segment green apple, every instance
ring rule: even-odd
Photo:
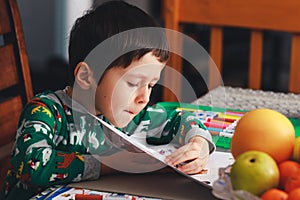
[[[231,182],[234,190],[244,190],[249,192],[257,196],[259,196],[264,192],[271,188],[274,188],[278,186],[280,176],[278,167],[274,159],[268,154],[261,151],[251,150],[243,153],[238,156],[233,164],[231,169],[230,176]]]

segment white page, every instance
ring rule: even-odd
[[[110,134],[114,134],[118,137],[130,144],[134,146],[134,148],[139,150],[143,152],[149,156],[159,161],[159,163],[170,167],[177,172],[187,177],[191,178],[195,181],[201,184],[206,186],[211,187],[214,181],[218,180],[218,169],[222,167],[222,168],[232,164],[234,161],[232,154],[229,152],[214,151],[209,157],[208,162],[206,166],[202,172],[198,174],[190,175],[183,173],[173,166],[167,165],[164,161],[165,157],[175,150],[174,146],[170,144],[166,145],[160,145],[156,146],[152,145],[146,145],[139,142],[133,139],[129,136],[122,132],[96,116],[91,114],[96,119],[103,124],[103,126],[110,130]],[[120,162],[120,158],[121,159],[125,157],[119,156],[117,161]],[[162,168],[162,165],[157,166]],[[130,151],[129,154],[130,156]],[[128,152],[127,153],[128,156]]]

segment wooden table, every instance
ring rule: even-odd
[[[146,196],[160,198],[164,199],[189,200],[195,199],[196,200],[202,200],[218,199],[212,195],[211,188],[208,187],[195,182],[188,178],[179,174],[170,172],[165,174],[152,173],[138,174],[119,174],[115,175],[103,176],[97,181],[93,181],[83,182],[72,184],[69,186],[105,191],[110,191],[131,194],[142,196]]]

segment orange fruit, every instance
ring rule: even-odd
[[[300,188],[298,188],[292,191],[288,194],[288,199],[286,200],[299,200],[300,198]]]
[[[295,140],[293,151],[292,159],[298,162],[300,162],[300,137],[297,137]]]
[[[278,164],[278,167],[280,175],[280,180],[279,187],[283,189],[284,189],[285,184],[289,177],[293,176],[292,175],[297,173],[300,172],[300,164],[296,162],[291,160],[286,160],[288,161],[284,161]]]
[[[288,193],[285,192],[285,191],[275,188],[271,188],[273,189],[270,189],[265,192],[261,195],[261,200],[287,200],[288,198]]]
[[[282,114],[276,111],[269,109],[262,108],[250,111],[243,116],[237,123],[232,139],[230,149],[232,154],[235,158],[242,153],[246,151],[253,150],[262,151],[269,154],[277,163],[287,160],[292,156],[295,139],[295,131],[293,126],[289,119]]]
[[[289,177],[287,179],[284,185],[284,190],[289,193],[290,192],[294,190],[295,189],[300,188],[300,172],[299,172],[295,174],[293,174]]]

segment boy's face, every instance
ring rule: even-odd
[[[114,125],[121,128],[126,126],[148,103],[153,86],[158,82],[161,72],[164,67],[165,63],[162,63],[150,52],[137,61],[133,61],[127,68],[117,67],[112,68],[106,72],[96,90],[95,101],[95,107],[97,114],[101,113]]]

